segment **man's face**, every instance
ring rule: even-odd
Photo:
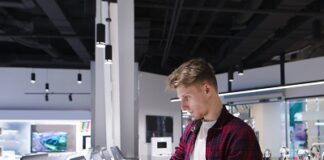
[[[184,111],[188,111],[192,116],[195,120],[203,118],[208,112],[207,103],[208,93],[205,85],[195,84],[197,85],[192,85],[187,87],[181,86],[177,87],[176,90],[177,94],[181,101],[180,102],[181,109]]]

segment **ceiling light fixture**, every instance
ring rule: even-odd
[[[106,63],[108,64],[112,64],[112,46],[110,45],[106,45],[105,48],[105,55]]]
[[[96,37],[97,35],[96,43],[96,47],[101,48],[105,48],[105,25],[102,23],[98,23],[97,26],[97,33]]]
[[[45,94],[45,100],[46,102],[49,101],[49,98],[48,94]]]
[[[79,73],[77,75],[77,82],[78,84],[82,84],[82,75],[83,74]]]
[[[171,97],[170,102],[178,102],[182,100],[179,98],[172,98]]]
[[[254,89],[239,91],[230,92],[226,93],[221,93],[218,95],[223,96],[227,96],[243,94],[253,93],[269,91],[280,90],[285,89],[296,88],[310,86],[319,85],[324,84],[324,80],[320,81],[315,81],[303,83],[299,83],[286,85],[282,86],[269,87],[265,88]]]
[[[233,82],[234,81],[233,72],[234,71],[229,71],[228,74],[228,80],[229,82]]]
[[[315,125],[318,126],[324,126],[324,122],[315,122]]]
[[[36,75],[33,71],[33,73],[31,73],[31,78],[30,82],[33,84],[36,83]]]
[[[238,91],[231,92],[219,93],[219,96],[223,97],[226,96],[242,95],[243,94],[256,93],[270,91],[281,90],[286,89],[297,88],[311,86],[320,85],[324,84],[324,80],[319,80],[321,81],[314,81],[299,83],[290,84],[282,86],[278,86],[270,87],[265,88],[253,89]],[[170,102],[178,102],[181,100],[178,98],[174,98],[170,99]]]
[[[70,93],[68,97],[70,102],[71,101],[73,100],[72,97],[72,93]]]
[[[244,69],[243,64],[241,61],[240,64],[238,66],[238,74],[239,76],[243,76],[244,74]]]
[[[45,91],[48,92],[49,92],[49,83],[46,83],[45,86]]]

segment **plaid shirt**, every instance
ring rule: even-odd
[[[225,107],[224,107],[217,121],[213,127],[209,129],[206,142],[206,160],[262,160],[262,153],[254,132],[248,125],[238,118],[235,117],[228,112]],[[170,160],[189,160],[195,145],[196,138],[198,134],[202,121],[197,119],[187,126],[179,142],[179,146],[175,148],[175,151]]]

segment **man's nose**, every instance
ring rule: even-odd
[[[180,107],[181,105],[181,110],[185,111],[189,109],[187,108],[189,108],[187,104],[182,101],[181,100]]]

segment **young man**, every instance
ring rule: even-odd
[[[218,94],[217,84],[213,69],[207,62],[201,59],[193,59],[184,63],[170,74],[167,82],[169,88],[176,90],[177,94],[181,101],[181,109],[190,112],[195,121],[188,125],[180,140],[179,146],[176,148],[171,160],[244,160],[262,160],[262,154],[254,132],[248,125],[238,118],[231,115],[222,104]]]

